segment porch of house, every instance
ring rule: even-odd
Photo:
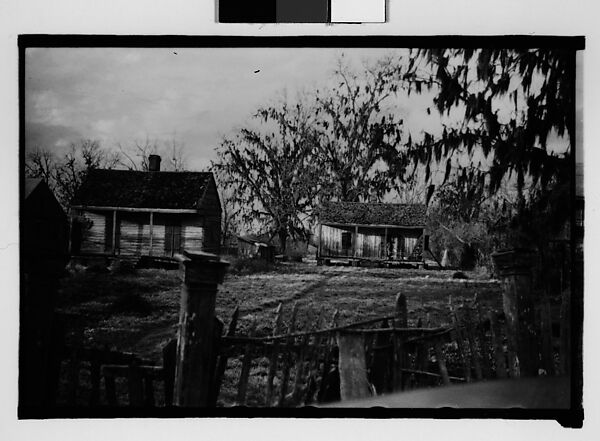
[[[423,227],[382,226],[366,225],[321,224],[319,228],[319,242],[317,260],[317,264],[334,264],[338,263],[356,265],[401,266],[406,265],[419,267],[423,266],[422,253],[425,239]]]
[[[87,256],[92,255],[108,257],[131,258],[150,257],[157,259],[171,259],[184,248],[189,251],[204,251],[208,243],[205,228],[205,219],[196,212],[184,213],[173,213],[162,210],[144,212],[123,210],[78,211],[71,219],[71,251],[73,255]]]

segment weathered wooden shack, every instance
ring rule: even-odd
[[[221,207],[214,176],[206,172],[160,172],[160,159],[153,158],[151,171],[91,170],[73,199],[71,206],[71,250],[75,255],[140,256],[171,257],[182,250],[218,253],[220,242]]]
[[[364,260],[394,262],[423,262],[422,252],[424,244],[427,240],[425,235],[426,217],[426,206],[417,204],[358,203],[350,202],[330,202],[321,206],[318,213],[319,221],[317,263],[326,263],[332,259],[341,259],[353,262]]]

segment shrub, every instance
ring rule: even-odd
[[[231,262],[230,272],[234,274],[250,274],[266,272],[272,271],[275,269],[275,265],[266,261],[267,260],[256,258],[239,258]]]

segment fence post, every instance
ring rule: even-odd
[[[503,282],[503,307],[506,318],[509,348],[515,349],[518,359],[520,376],[537,376],[537,354],[534,350],[535,336],[535,319],[532,295],[532,272],[534,261],[534,255],[533,251],[517,249],[493,253],[492,257],[497,271]]]
[[[222,282],[228,263],[220,260],[217,255],[201,252],[185,252],[176,256],[180,263],[180,269],[182,282],[175,376],[174,398],[175,405],[186,407],[206,407],[210,404],[212,382],[211,373],[215,348],[213,348],[214,336],[214,317],[216,297],[218,284]]]
[[[367,369],[365,357],[364,340],[364,335],[355,333],[345,333],[339,330],[337,337],[339,352],[340,392],[342,401],[364,398],[370,396],[370,389],[367,377]]]

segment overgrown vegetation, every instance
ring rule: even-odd
[[[419,195],[419,202],[429,204],[434,224],[434,243],[441,249],[457,249],[453,257],[457,266],[488,265],[490,252],[501,247],[528,246],[543,251],[548,240],[560,232],[568,218],[572,151],[574,135],[574,57],[572,52],[547,49],[432,49],[411,51],[405,56],[389,56],[357,70],[339,60],[329,86],[303,95],[301,100],[261,108],[256,113],[258,128],[243,128],[234,140],[225,139],[218,149],[219,158],[213,165],[225,175],[221,177],[239,192],[237,201],[248,225],[286,237],[306,236],[312,225],[315,206],[326,200],[364,201],[399,200],[409,193]],[[439,119],[439,132],[410,133],[404,123],[402,103],[412,94],[431,97],[430,106],[418,110],[425,118],[435,112]]]

